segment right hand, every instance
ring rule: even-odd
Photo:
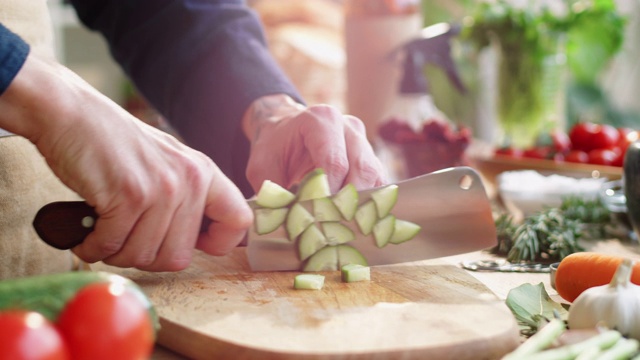
[[[43,61],[31,55],[7,90],[0,98],[0,127],[29,138],[43,155],[54,172],[62,181],[94,207],[99,216],[95,229],[83,242],[72,250],[81,259],[90,263],[101,261],[114,266],[133,267],[150,271],[171,271],[184,269],[190,263],[194,246],[214,255],[223,255],[239,244],[253,221],[253,213],[239,190],[207,156],[184,145],[174,138],[138,120],[61,65]],[[203,214],[213,220],[206,233],[198,234]]]

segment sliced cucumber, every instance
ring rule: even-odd
[[[300,236],[298,246],[298,250],[301,262],[303,261],[318,251],[322,248],[327,245],[327,240],[325,236],[319,228],[315,224],[311,224]]]
[[[420,225],[404,220],[396,219],[395,223],[395,227],[392,235],[388,242],[395,244],[399,244],[412,239],[418,234],[421,229]]]
[[[359,196],[357,190],[353,184],[349,183],[342,188],[339,192],[332,197],[333,202],[340,212],[344,219],[348,221],[352,220],[356,212],[358,206]]]
[[[294,279],[294,289],[318,290],[322,289],[324,282],[324,276],[319,274],[297,274]]]
[[[371,233],[374,226],[378,218],[376,206],[373,201],[369,200],[359,207],[355,213],[355,219],[362,234],[367,235]]]
[[[339,222],[321,222],[323,232],[329,245],[338,245],[346,243],[351,241],[355,239],[355,233],[349,228],[343,224]]]
[[[282,225],[287,217],[287,213],[290,212],[288,208],[271,209],[269,208],[259,208],[254,210],[255,220],[255,225],[256,233],[261,235],[270,233],[276,230],[280,226]]]
[[[292,206],[286,219],[286,227],[289,238],[292,241],[306,229],[310,225],[314,222],[314,218],[312,214],[300,204],[297,203]]]
[[[395,227],[396,219],[394,215],[388,215],[381,219],[374,225],[373,230],[374,237],[377,247],[381,248],[387,245],[391,238],[393,234]]]
[[[397,202],[398,190],[398,185],[392,184],[379,189],[371,194],[371,197],[376,205],[378,211],[378,215],[381,219],[388,215]]]
[[[321,249],[310,257],[303,268],[303,271],[309,272],[312,271],[335,271],[348,264],[359,264],[365,266],[369,266],[365,258],[358,250],[351,246],[347,245],[338,245],[336,246],[327,246]]]
[[[345,265],[341,267],[341,277],[342,281],[348,283],[362,281],[370,281],[370,269],[368,266],[364,266],[359,264],[350,263]]]
[[[328,181],[328,178],[324,170],[320,169],[315,169],[315,170],[306,175],[304,179],[300,182],[300,187],[297,194],[298,196],[298,200],[301,201],[325,197],[329,197],[331,194]]]
[[[256,204],[262,207],[271,208],[281,208],[286,206],[290,204],[295,198],[295,194],[287,190],[281,186],[269,180],[265,180],[262,184],[256,198]]]
[[[341,213],[330,198],[326,197],[322,197],[313,200],[313,206],[315,219],[320,222],[331,221],[340,221],[342,217]]]

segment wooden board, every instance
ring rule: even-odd
[[[292,284],[296,272],[250,272],[244,248],[238,248],[226,257],[211,257],[198,252],[190,268],[176,273],[148,273],[130,269],[118,269],[101,264],[93,265],[94,269],[118,273],[137,282],[150,297],[160,315],[162,328],[158,340],[159,344],[194,359],[455,359],[497,359],[515,348],[520,342],[518,328],[512,315],[502,301],[477,280],[458,267],[439,260],[424,261],[371,268],[372,281],[355,283],[342,283],[338,272],[327,272],[323,290],[294,290]]]

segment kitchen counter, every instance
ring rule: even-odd
[[[466,271],[483,284],[496,295],[498,299],[505,300],[510,290],[524,283],[530,283],[534,284],[543,283],[546,290],[554,301],[565,302],[550,285],[550,277],[549,273],[515,273],[480,271]],[[631,257],[640,259],[640,248],[636,243],[624,242],[614,239],[583,243],[587,250]],[[459,267],[461,262],[471,260],[477,260],[502,259],[487,252],[481,251],[469,253],[439,259],[447,263]],[[160,360],[185,359],[180,355],[175,353],[161,346],[157,346],[151,359]]]

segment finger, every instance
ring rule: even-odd
[[[87,236],[83,242],[72,249],[72,252],[85,262],[90,263],[94,263],[115,254],[120,251],[133,228],[139,216],[132,208],[130,211],[124,211],[120,212],[116,210],[102,213],[98,213],[99,216],[96,222],[94,230]]]
[[[247,230],[253,224],[253,213],[239,189],[225,176],[218,170],[217,176],[214,176],[214,180],[209,188],[205,209],[205,215],[213,221],[209,226],[206,232],[200,235],[196,244],[196,248],[212,255],[223,255],[229,252],[242,241]]]
[[[347,146],[344,131],[345,127],[343,122],[344,120],[342,114],[332,107],[326,106],[315,106],[309,108],[302,116],[307,116],[301,123],[305,146],[316,168],[323,168],[328,175],[330,188],[334,192],[338,191],[344,182],[348,172],[349,165],[348,158],[346,154]]]
[[[347,145],[346,151],[349,164],[349,171],[345,178],[345,184],[351,183],[358,189],[365,189],[382,185],[387,182],[386,177],[386,173],[382,164],[375,154],[373,149],[366,136],[366,132],[363,124],[359,119],[352,116],[345,116],[344,120],[346,124],[345,129],[345,141]]]

